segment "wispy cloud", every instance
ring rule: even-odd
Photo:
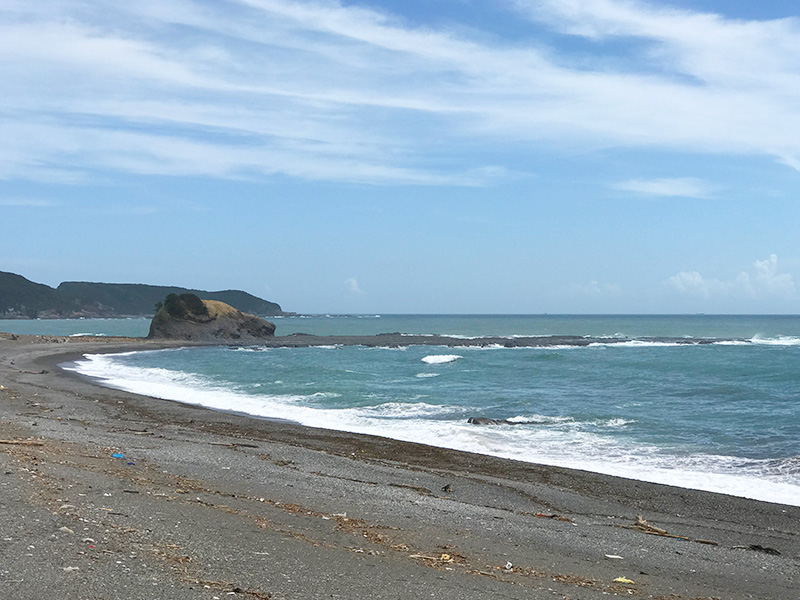
[[[664,178],[662,179],[633,179],[618,183],[613,186],[615,189],[645,196],[668,197],[681,197],[703,199],[713,197],[713,186],[702,180],[694,178]]]
[[[5,197],[7,198],[0,197],[0,206],[11,207],[21,207],[42,208],[46,208],[58,206],[58,203],[46,199],[22,197]]]
[[[764,298],[792,298],[796,293],[796,286],[792,274],[778,272],[778,256],[774,254],[765,260],[755,261],[751,270],[740,272],[735,278],[728,280],[722,280],[705,277],[696,271],[682,271],[669,278],[665,283],[670,287],[680,293],[705,299],[725,297]]]
[[[345,285],[349,292],[355,294],[360,295],[364,294],[363,290],[361,289],[358,281],[356,277],[351,277],[345,280]]]
[[[0,67],[4,75],[0,137],[20,142],[0,150],[0,177],[76,181],[95,170],[236,178],[281,174],[299,178],[381,184],[482,185],[503,174],[502,153],[508,145],[647,148],[770,156],[796,169],[800,162],[800,117],[794,100],[800,93],[800,20],[744,21],[625,0],[517,0],[515,8],[529,19],[532,38],[541,26],[561,34],[565,43],[547,47],[500,42],[489,30],[470,33],[412,26],[383,9],[343,4],[334,1],[222,0],[212,3],[189,0],[136,2],[40,0],[7,3],[0,7]],[[620,56],[599,43],[611,37],[642,45],[643,51]],[[568,41],[577,36],[597,43],[596,53],[576,53]]]

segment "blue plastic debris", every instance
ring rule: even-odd
[[[114,453],[113,452],[112,457],[117,458],[124,458],[124,455],[121,453]]]

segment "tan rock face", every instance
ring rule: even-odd
[[[203,342],[215,342],[231,344],[247,344],[256,343],[272,338],[275,331],[275,324],[260,318],[240,311],[223,302],[200,299],[196,296],[189,294],[169,296],[152,320],[148,337],[152,339],[167,339]]]

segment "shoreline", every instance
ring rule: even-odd
[[[294,415],[290,418],[281,418],[274,415],[285,413],[275,411],[259,412],[256,407],[251,413],[241,407],[234,398],[223,404],[216,402],[216,395],[199,397],[202,391],[193,392],[185,388],[153,390],[147,387],[147,380],[143,379],[133,386],[131,381],[121,381],[114,385],[107,385],[106,377],[115,377],[113,369],[105,374],[88,374],[61,363],[60,367],[67,370],[68,374],[82,377],[96,384],[143,395],[153,395],[162,400],[181,403],[253,419],[280,422],[347,433],[371,435],[401,441],[416,442],[444,449],[469,452],[513,460],[525,463],[564,468],[620,477],[624,479],[661,484],[681,488],[730,495],[772,503],[800,506],[800,487],[796,484],[771,480],[767,478],[759,479],[756,474],[745,478],[741,472],[721,473],[712,469],[706,473],[697,469],[671,469],[669,465],[653,470],[630,458],[625,462],[595,461],[593,456],[582,455],[583,460],[566,460],[566,455],[550,453],[545,455],[531,451],[523,455],[510,445],[482,444],[483,448],[453,442],[449,436],[406,434],[407,426],[400,431],[376,426],[354,426],[347,422],[314,419],[308,420]],[[475,421],[479,425],[501,424],[510,427],[518,426],[523,423],[494,418],[491,412],[477,412],[464,414],[462,425]],[[399,334],[386,334],[374,336],[344,337],[354,343],[334,346],[338,348],[357,346],[370,347],[361,343],[367,337],[374,346],[388,348],[380,340],[388,335],[395,336]],[[287,347],[282,338],[277,338],[270,348]],[[312,336],[325,341],[320,347],[333,348],[326,336]],[[304,338],[297,347],[309,348]],[[436,345],[441,351],[458,349]],[[402,339],[414,341],[415,337],[403,335]],[[158,366],[162,359],[154,358],[155,362],[150,366]],[[472,431],[463,430],[462,435],[471,435]],[[564,341],[565,336],[559,336],[559,343]],[[230,346],[214,346],[223,349]],[[246,397],[240,400],[247,403]]]
[[[4,535],[0,589],[20,597],[37,597],[36,586],[59,597],[207,598],[229,594],[245,598],[395,598],[424,592],[439,597],[599,598],[609,593],[646,598],[789,598],[795,592],[800,561],[800,508],[450,450],[371,436],[310,428],[288,422],[261,420],[104,388],[76,374],[62,372],[56,365],[87,353],[128,351],[192,345],[117,338],[71,338],[0,335],[0,439],[4,476],[0,502],[13,516]],[[53,564],[27,546],[57,548],[65,557]],[[635,529],[637,515],[668,535]],[[137,591],[133,585],[148,585],[152,592]],[[635,583],[614,582],[623,576]]]

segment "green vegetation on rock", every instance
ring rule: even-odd
[[[275,325],[259,317],[244,313],[227,304],[212,300],[202,300],[194,294],[168,294],[152,321],[148,337],[154,339],[177,339],[190,341],[237,344],[248,343],[256,343],[269,339],[274,335]]]

